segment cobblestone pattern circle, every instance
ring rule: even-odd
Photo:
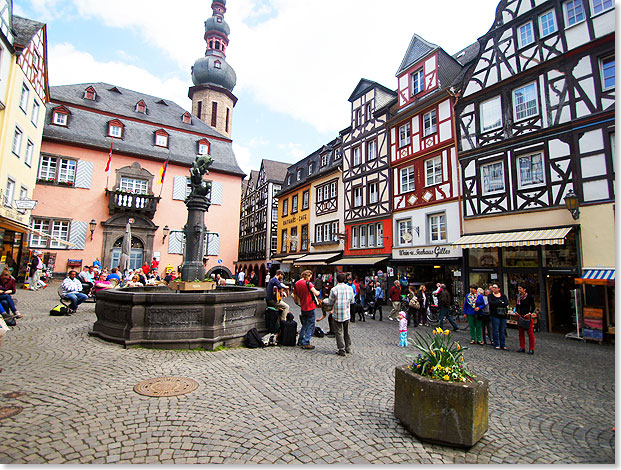
[[[139,383],[134,386],[134,391],[139,394],[154,397],[167,397],[183,395],[194,391],[199,387],[198,383],[192,379],[184,377],[176,377],[162,377],[145,380]]]

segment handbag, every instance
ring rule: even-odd
[[[416,296],[414,295],[409,301],[408,306],[415,309],[420,309],[420,304]]]
[[[497,307],[496,312],[496,316],[499,318],[503,319],[507,319],[508,318],[507,309],[506,307]]]
[[[528,330],[529,329],[531,324],[531,320],[518,315],[517,319],[517,323],[518,327],[523,329]]]

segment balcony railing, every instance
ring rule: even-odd
[[[139,194],[130,193],[116,190],[105,190],[109,197],[109,211],[110,215],[117,213],[126,211],[139,213],[153,219],[153,217],[157,208],[157,204],[160,198],[153,195]]]

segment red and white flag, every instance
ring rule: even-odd
[[[108,172],[110,168],[110,166],[112,155],[112,149],[113,143],[111,142],[109,154],[109,156],[105,170],[105,172]]]

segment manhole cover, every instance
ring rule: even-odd
[[[0,407],[0,420],[2,419],[11,417],[16,415],[22,412],[23,411],[23,407],[19,406],[8,406],[4,407]]]
[[[5,393],[3,396],[6,398],[16,398],[21,397],[26,395],[26,392],[17,391],[13,392]]]
[[[134,386],[134,391],[139,394],[154,397],[166,397],[182,395],[189,393],[197,389],[199,385],[197,382],[192,379],[183,377],[159,377],[142,381]]]

